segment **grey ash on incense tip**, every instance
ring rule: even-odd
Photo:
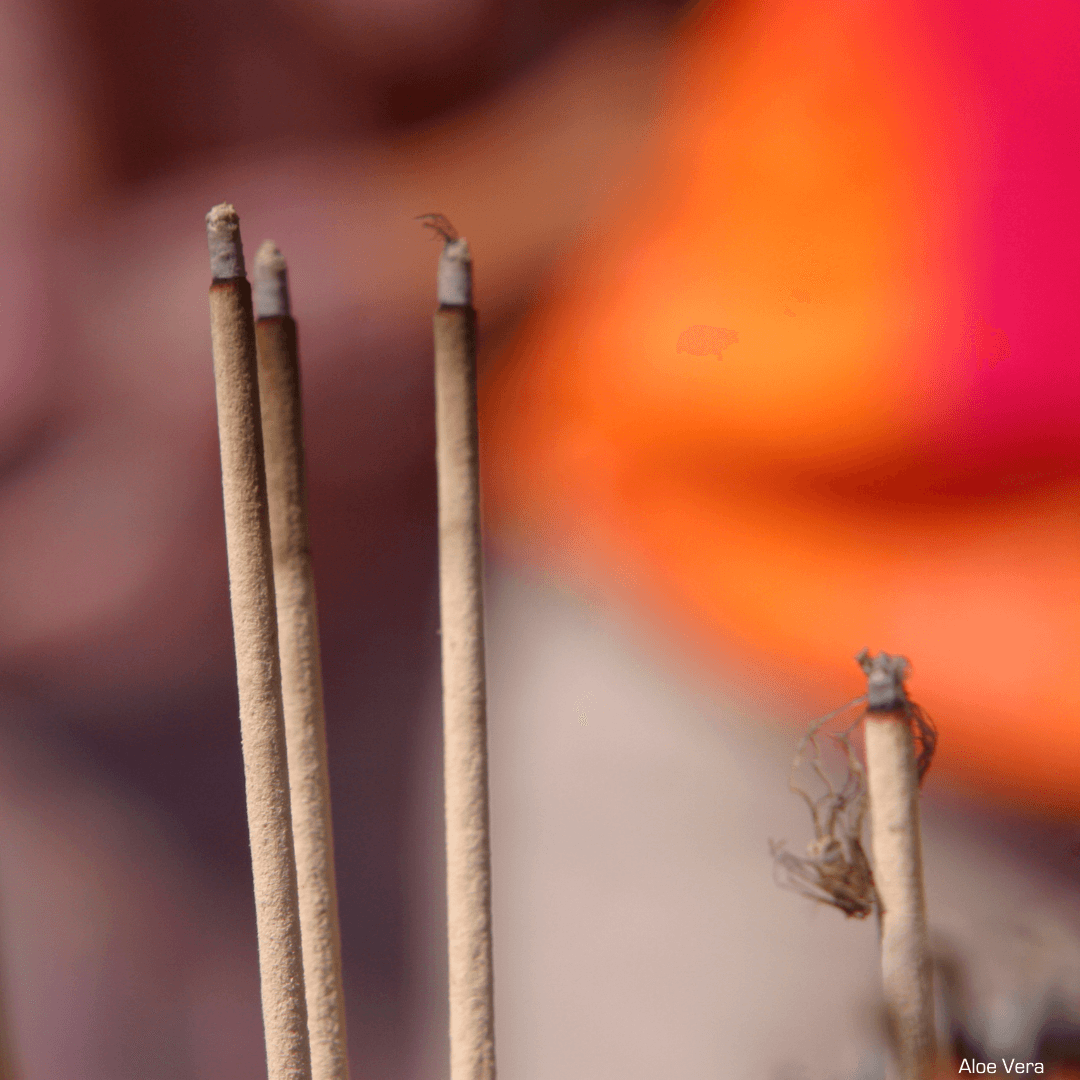
[[[855,658],[867,676],[867,711],[884,712],[903,709],[908,703],[904,682],[910,674],[911,668],[910,662],[904,656],[893,656],[883,651],[873,657],[865,647]]]
[[[272,240],[266,240],[260,246],[256,255],[253,270],[253,294],[255,317],[260,318],[291,316],[288,285],[287,264],[280,251]]]
[[[437,297],[440,305],[457,306],[472,306],[472,268],[471,255],[466,238],[462,237],[447,241],[439,260],[437,279]]]
[[[231,204],[223,203],[214,207],[206,216],[207,233],[212,275],[213,280],[225,280],[245,277],[245,269],[238,214]]]
[[[460,237],[454,225],[443,215],[436,212],[417,216],[424,226],[444,240],[444,249],[439,260],[437,278],[437,297],[439,306],[472,307],[472,274],[471,255],[466,238]]]

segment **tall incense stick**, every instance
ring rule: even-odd
[[[348,1080],[345,1016],[316,600],[309,544],[297,329],[290,312],[285,259],[270,240],[259,247],[253,270],[260,397],[269,507],[290,792],[313,1080]]]
[[[287,764],[265,469],[263,458],[255,336],[251,290],[245,275],[238,216],[229,204],[213,207],[206,219],[211,262],[210,313],[221,457],[230,589],[237,669],[248,820],[254,882],[262,1005],[269,1080],[310,1080],[311,1076]]]
[[[447,240],[438,266],[437,291],[439,307],[434,317],[441,633],[443,691],[451,1080],[495,1080],[486,702],[483,621],[483,592],[476,386],[476,315],[472,306],[471,257],[466,240],[458,237],[446,220],[431,215],[434,227]]]
[[[924,895],[919,806],[919,776],[912,729],[912,708],[903,685],[910,668],[906,659],[882,653],[873,658],[865,651],[857,658],[867,675],[868,687],[865,739],[875,885],[879,903],[881,959],[884,995],[896,1036],[899,1080],[923,1080],[932,1074],[936,1054],[932,989],[932,970]]]

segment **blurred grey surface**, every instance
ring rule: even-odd
[[[883,1075],[885,1046],[880,1023],[875,919],[855,920],[776,887],[767,843],[773,837],[800,851],[811,836],[806,807],[786,786],[797,734],[770,731],[767,717],[747,717],[712,693],[675,684],[619,629],[570,594],[494,571],[488,589],[489,735],[491,745],[497,1047],[500,1072],[516,1080],[642,1078],[866,1078]],[[928,907],[936,947],[966,979],[962,996],[938,1005],[943,1038],[958,1024],[992,1056],[1034,1060],[1038,1030],[1053,1014],[1079,1021],[1080,926],[1068,880],[1017,854],[1015,837],[996,839],[998,814],[947,796],[924,798],[923,821]],[[948,739],[948,717],[938,717],[941,739]]]

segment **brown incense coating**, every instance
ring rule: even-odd
[[[339,926],[315,588],[310,556],[296,324],[288,315],[260,318],[255,326],[258,349],[259,384],[269,504],[291,801],[313,1080],[348,1080],[348,1067]],[[256,288],[260,286],[261,249],[256,261]]]
[[[245,278],[215,280],[210,289],[211,327],[221,453],[229,575],[237,669],[249,831],[252,855],[268,1080],[311,1080],[296,877],[293,848],[269,524],[263,454],[251,289]]]
[[[490,861],[480,506],[476,396],[475,312],[468,306],[443,306],[434,315],[442,669],[443,675],[445,805],[446,819],[451,1080],[495,1080],[492,958]]]
[[[884,995],[896,1041],[898,1080],[923,1080],[932,1075],[936,1053],[932,988],[932,971],[924,893],[919,802],[919,769],[903,680],[910,668],[902,658],[881,654],[873,659],[863,652],[858,659],[867,672],[871,699],[864,723],[875,887],[879,902],[881,958]]]

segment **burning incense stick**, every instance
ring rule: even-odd
[[[237,668],[248,819],[254,881],[262,1003],[269,1080],[310,1080],[311,1075],[282,700],[270,534],[260,417],[255,334],[250,287],[246,279],[237,212],[229,204],[213,208],[206,218],[211,265],[210,313],[220,441],[230,589]]]
[[[348,1067],[338,912],[315,590],[309,545],[297,329],[290,312],[285,261],[273,243],[266,240],[256,255],[253,275],[261,409],[271,533],[290,792],[313,1080],[348,1080]]]
[[[932,990],[932,962],[929,948],[924,894],[919,809],[919,783],[933,747],[924,728],[917,730],[923,746],[917,758],[913,726],[917,711],[907,697],[903,681],[911,670],[907,659],[883,653],[873,657],[865,650],[856,658],[867,675],[868,685],[865,737],[875,886],[879,903],[883,990],[895,1034],[900,1080],[923,1080],[932,1074],[936,1054]]]
[[[468,245],[440,215],[424,215],[446,242],[438,266],[437,291],[439,307],[434,316],[441,632],[443,688],[445,807],[446,818],[451,1080],[495,1080],[489,826],[481,534],[476,389],[476,315],[472,306],[471,258]]]

